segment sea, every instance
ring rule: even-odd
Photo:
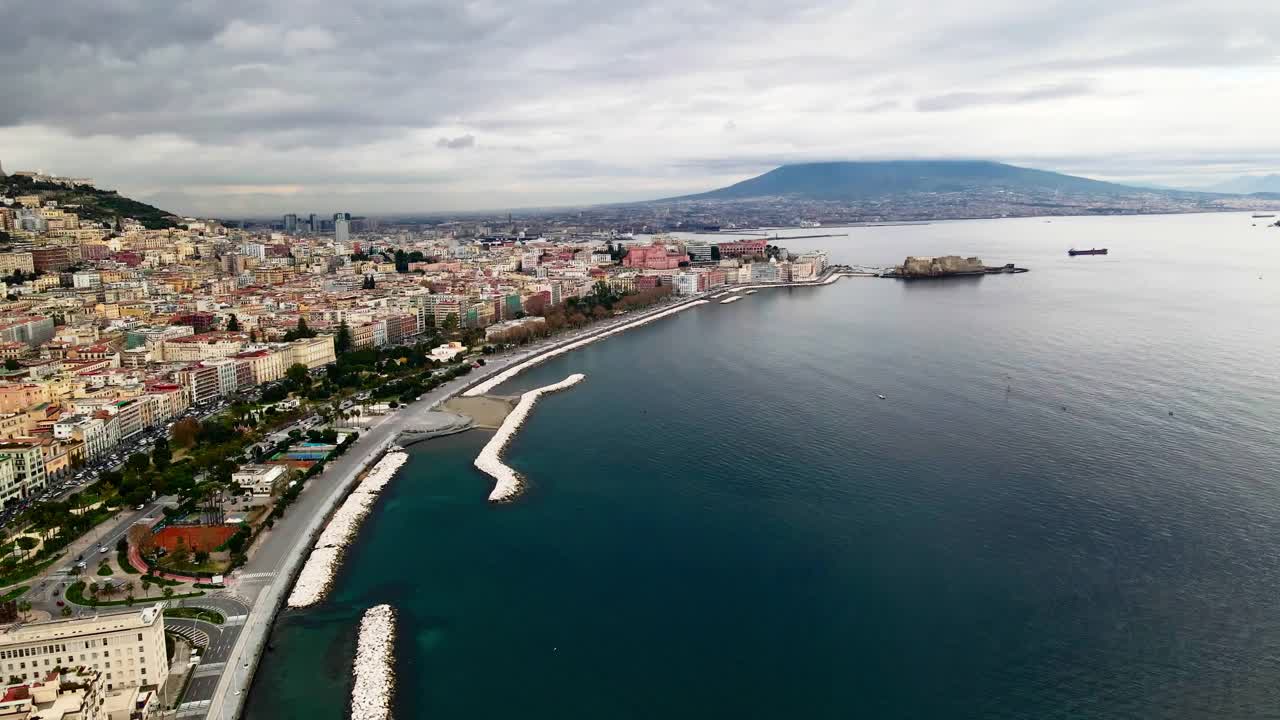
[[[357,624],[367,607],[388,602],[399,612],[394,717],[403,720],[806,718],[1277,718],[1280,706],[1280,230],[1236,213],[1169,216],[1037,218],[778,231],[776,243],[792,251],[826,249],[833,262],[884,267],[911,255],[959,254],[1030,268],[1025,274],[928,281],[850,278],[825,287],[766,289],[727,306],[715,301],[551,360],[497,389],[508,395],[585,372],[580,385],[543,398],[508,450],[508,462],[528,478],[529,489],[510,505],[485,502],[493,481],[470,465],[490,434],[478,430],[418,445],[365,524],[324,605],[282,613],[250,694],[248,718],[340,720],[347,715]],[[1067,257],[1072,248],[1107,247],[1107,256]]]

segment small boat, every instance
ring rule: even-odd
[[[878,394],[877,397],[882,400],[886,400],[886,396],[882,394]]]
[[[1108,255],[1108,248],[1094,248],[1086,250],[1078,250],[1073,248],[1068,251],[1069,256],[1086,255]]]

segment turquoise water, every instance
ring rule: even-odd
[[[387,601],[401,611],[396,718],[1025,717],[1101,718],[1274,717],[1280,702],[1280,579],[1279,394],[1275,359],[1280,348],[1280,231],[1254,228],[1246,215],[973,222],[852,230],[847,238],[790,241],[789,248],[828,247],[836,260],[883,265],[909,254],[955,252],[1032,267],[1029,274],[932,283],[856,279],[821,288],[762,291],[732,305],[709,304],[550,361],[500,388],[510,393],[585,372],[583,384],[543,399],[507,453],[532,486],[516,504],[488,506],[489,480],[470,466],[488,434],[473,432],[420,445],[363,529],[326,605],[283,615],[250,699],[250,717],[342,718],[346,711],[355,626],[365,607]],[[1066,258],[1071,247],[1109,246],[1108,257]]]

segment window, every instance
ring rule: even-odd
[[[109,657],[109,651],[104,651],[103,656],[105,657]]]
[[[139,642],[141,642],[143,639],[143,635],[142,633],[138,633],[137,637]]]

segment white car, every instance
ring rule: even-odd
[[[109,552],[109,549],[105,546],[100,546],[98,551],[100,552],[98,553],[105,553]]]

